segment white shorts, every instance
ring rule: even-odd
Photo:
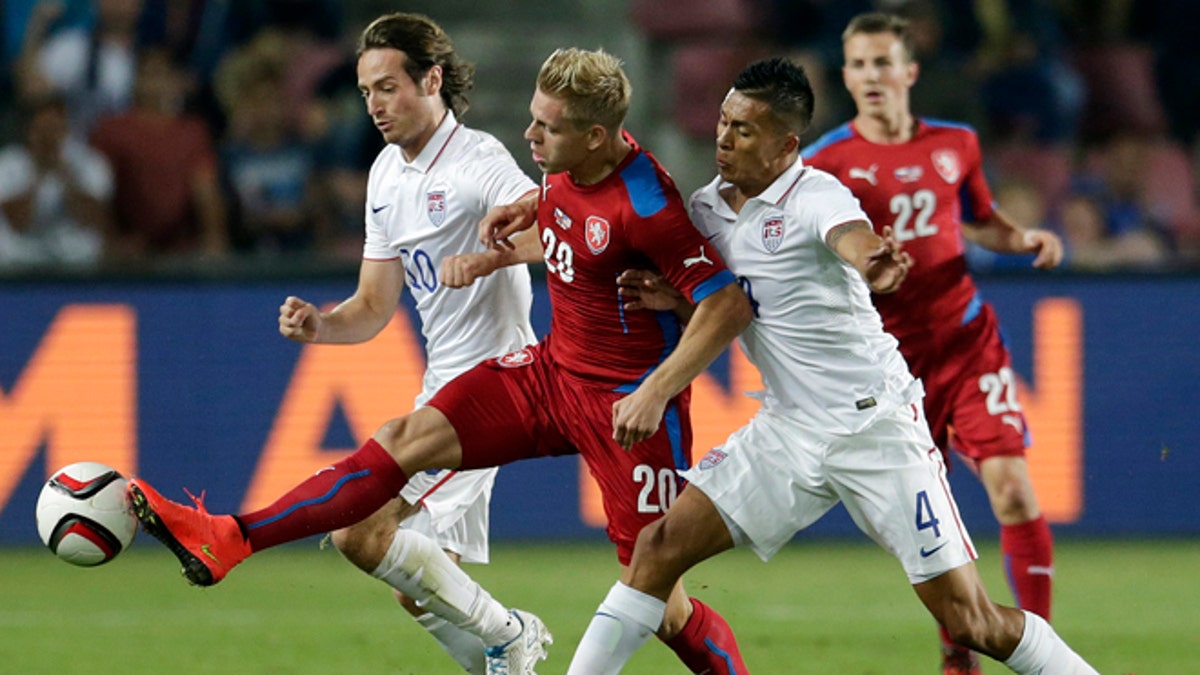
[[[761,410],[751,421],[682,475],[715,503],[738,545],[748,545],[765,562],[798,532],[810,526],[841,500],[861,530],[900,560],[912,584],[927,581],[976,558],[975,549],[961,520],[947,480],[941,454],[933,444],[919,401],[880,418],[859,433],[841,436],[813,430],[780,413]]]
[[[428,536],[443,549],[457,553],[463,562],[486,564],[489,560],[489,528],[490,500],[497,468],[463,471],[440,470],[434,473],[422,472],[412,477],[400,494],[408,502],[422,507],[417,513],[401,522],[400,527],[414,530]]]

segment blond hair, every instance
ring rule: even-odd
[[[631,86],[618,58],[601,50],[590,51],[571,48],[555,50],[543,64],[537,78],[537,88],[545,94],[564,100],[567,119],[581,129],[597,123],[614,133],[620,128],[628,111],[631,95]]]

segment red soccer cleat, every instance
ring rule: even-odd
[[[969,649],[943,649],[942,675],[982,675],[980,662],[977,654]]]
[[[133,511],[145,530],[165,544],[183,564],[182,574],[194,585],[209,586],[216,584],[235,566],[251,554],[251,549],[235,519],[231,515],[216,516],[209,514],[203,504],[203,492],[199,499],[185,490],[196,506],[191,507],[168,500],[141,479],[133,478],[129,480],[128,493]]]

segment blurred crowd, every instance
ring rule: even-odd
[[[1067,248],[1066,268],[1088,271],[1200,268],[1200,137],[1200,45],[1191,28],[1200,20],[1200,2],[1190,0],[1118,0],[714,0],[699,6],[690,0],[633,0],[635,23],[665,51],[676,81],[675,121],[698,138],[710,138],[711,115],[693,114],[710,79],[715,96],[722,96],[730,76],[746,59],[781,50],[804,65],[817,93],[816,119],[806,142],[853,117],[855,106],[842,85],[842,31],[855,14],[875,10],[895,12],[909,19],[921,71],[912,93],[912,110],[919,116],[968,123],[980,134],[986,167],[997,201],[1023,225],[1050,228],[1062,235]],[[1029,261],[972,249],[967,257],[975,270],[1028,268]]]
[[[50,266],[92,267],[145,261],[204,260],[314,253],[354,261],[360,256],[366,172],[381,143],[362,106],[355,82],[353,48],[358,29],[371,18],[336,0],[5,0],[0,25],[0,270]],[[1200,44],[1187,33],[1200,21],[1200,3],[1192,0],[1137,0],[1091,0],[712,0],[716,25],[701,35],[727,52],[733,34],[754,50],[783,51],[806,64],[819,95],[813,136],[852,116],[852,104],[841,88],[841,29],[857,12],[884,8],[910,17],[917,32],[921,74],[912,99],[916,114],[970,123],[979,131],[997,200],[1024,224],[1054,228],[1067,240],[1069,267],[1085,270],[1168,269],[1200,266],[1200,208],[1198,204]],[[666,17],[705,14],[692,0],[630,1],[630,17],[650,41],[696,48],[695,36],[656,33],[655,21],[638,20],[641,4]],[[970,260],[980,270],[1025,264],[972,250]],[[699,137],[711,138],[708,114],[697,128],[686,120],[663,120]]]

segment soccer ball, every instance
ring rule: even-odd
[[[129,508],[126,496],[127,480],[113,468],[96,462],[78,462],[59,469],[44,485],[36,504],[36,518],[39,535],[45,545],[62,560],[79,566],[95,566],[110,561],[131,544],[137,531],[138,521]]]

